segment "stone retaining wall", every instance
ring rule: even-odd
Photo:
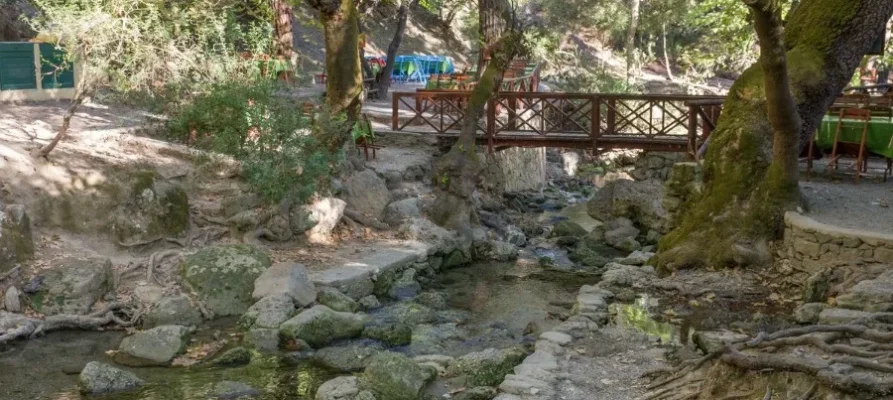
[[[794,263],[806,269],[814,269],[828,264],[861,262],[893,264],[893,235],[838,227],[821,223],[801,214],[794,212],[789,212],[784,215],[786,227],[782,246],[779,250],[781,256],[789,259]]]
[[[546,155],[545,148],[511,148],[495,152],[494,158],[502,173],[502,180],[505,192],[514,192],[526,190],[537,189],[546,183]]]

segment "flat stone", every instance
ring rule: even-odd
[[[291,297],[298,308],[302,308],[308,306],[316,301],[316,289],[308,274],[305,266],[297,263],[286,262],[275,264],[261,274],[254,283],[254,290],[252,296],[255,299],[259,299],[269,296],[285,295]]]
[[[235,381],[222,381],[215,384],[210,396],[213,398],[224,400],[250,398],[260,395],[260,391],[244,383]]]
[[[837,306],[843,308],[873,312],[884,312],[893,311],[893,271],[888,271],[873,279],[861,281],[848,290],[846,294],[837,297]]]
[[[185,351],[189,336],[194,330],[189,327],[169,325],[162,326],[139,332],[124,338],[114,359],[117,363],[130,366],[166,366],[177,356]]]
[[[354,299],[358,299],[373,294],[374,288],[372,277],[388,271],[402,269],[425,257],[430,247],[426,244],[419,242],[408,242],[401,246],[386,248],[376,248],[354,261],[338,265],[329,266],[323,270],[315,271],[310,274],[311,279],[317,286],[334,287]]]
[[[544,332],[544,333],[540,335],[540,339],[547,340],[560,345],[564,346],[572,342],[573,338],[569,335],[565,333],[553,331]]]

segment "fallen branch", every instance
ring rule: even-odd
[[[51,331],[71,328],[78,329],[95,329],[113,323],[121,327],[130,327],[131,323],[122,320],[114,315],[114,312],[122,308],[123,304],[115,302],[107,304],[103,309],[87,315],[60,314],[47,317],[43,320],[23,317],[16,327],[0,335],[0,344],[13,340],[26,337],[33,338]]]

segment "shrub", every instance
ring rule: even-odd
[[[299,105],[292,99],[277,95],[275,85],[267,82],[233,83],[215,85],[207,93],[196,96],[193,101],[174,114],[167,124],[167,131],[171,138],[203,149],[232,156],[242,162],[243,175],[255,191],[268,201],[277,202],[284,200],[304,201],[318,189],[320,184],[328,177],[334,157],[317,139],[311,120],[301,114]]]

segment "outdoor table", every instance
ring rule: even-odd
[[[893,158],[893,120],[886,117],[874,117],[869,124],[868,132],[866,142],[866,148],[871,152],[889,158]],[[823,119],[820,127],[817,133],[816,144],[821,148],[832,148],[839,118],[836,116],[826,116]],[[841,141],[849,142],[860,143],[863,126],[861,122],[847,120],[841,125],[840,136]]]

